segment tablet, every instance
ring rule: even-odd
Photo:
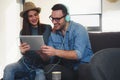
[[[28,36],[20,36],[20,40],[21,42],[25,42],[30,45],[31,49],[30,47],[30,50],[40,50],[40,48],[43,44],[44,46],[44,42],[43,37],[42,35],[37,36],[33,35],[35,36],[31,35],[30,36],[26,35]]]

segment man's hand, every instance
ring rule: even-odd
[[[42,53],[43,53],[49,56],[55,56],[56,54],[56,49],[52,48],[54,47],[46,46],[42,46],[41,49]]]

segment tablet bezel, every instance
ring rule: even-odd
[[[23,36],[25,35],[21,35],[20,38],[21,43],[25,42],[30,45],[31,49],[30,47],[30,50],[40,50],[40,47],[45,44],[43,39],[43,35],[33,35],[35,36],[31,35],[29,36],[27,35]]]

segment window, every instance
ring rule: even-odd
[[[101,4],[102,6],[102,1],[100,0],[78,0],[80,1],[76,0],[72,1],[73,0],[66,0],[62,1],[64,0],[60,0],[58,1],[66,5],[67,6],[72,20],[73,20],[85,26],[87,26],[85,27],[89,30],[87,31],[101,31],[101,21],[102,23],[101,19],[102,11]]]

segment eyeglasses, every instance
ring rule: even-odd
[[[58,22],[63,18],[65,17],[65,15],[59,18],[54,18],[50,16],[49,17],[50,20],[52,21],[56,20],[54,21]]]

